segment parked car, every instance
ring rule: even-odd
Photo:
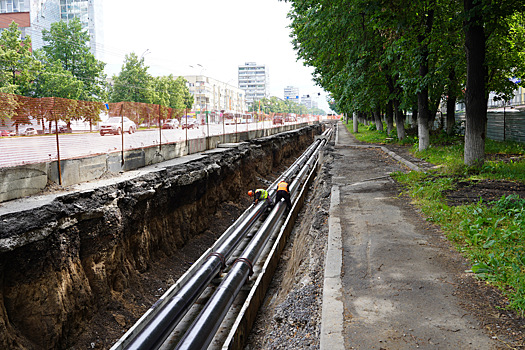
[[[273,119],[273,123],[274,125],[278,124],[282,124],[280,125],[284,124],[283,119],[283,117],[281,116],[276,115],[276,117],[275,115]]]
[[[7,130],[0,130],[0,137],[7,137],[11,136],[9,131]]]
[[[137,128],[136,124],[127,117],[111,117],[106,121],[100,124],[100,135],[103,136],[106,134],[111,134],[120,135],[124,131],[128,131],[130,135],[135,132]]]
[[[190,129],[199,128],[199,124],[197,120],[193,119],[191,120],[183,121],[181,124],[181,128],[184,129]]]
[[[36,135],[38,134],[37,130],[33,127],[27,127],[25,130],[20,133],[20,135],[25,136]]]
[[[72,129],[67,127],[68,126],[58,126],[58,133],[72,133]],[[53,126],[50,133],[54,134],[56,131],[55,127]]]
[[[174,129],[179,127],[179,121],[176,119],[170,119],[166,121],[167,122],[163,124],[162,129]]]

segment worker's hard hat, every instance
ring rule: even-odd
[[[249,196],[253,196],[254,195],[252,190],[249,190],[248,193]]]

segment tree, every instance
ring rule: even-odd
[[[84,90],[84,86],[83,82],[75,77],[71,72],[64,69],[61,62],[58,60],[53,60],[40,50],[35,51],[35,56],[42,64],[43,68],[34,80],[33,97],[58,97],[70,99],[81,99]]]
[[[89,40],[89,36],[88,32],[82,29],[81,22],[77,17],[66,22],[61,21],[52,23],[50,30],[42,29],[42,37],[45,44],[42,49],[48,57],[48,61],[53,62],[60,61],[64,70],[70,72],[72,75],[83,83],[82,93],[79,98],[86,101],[104,101],[107,97],[107,87],[106,76],[104,72],[105,63],[97,60],[91,52],[88,44]]]
[[[27,95],[31,88],[31,83],[41,67],[38,61],[34,59],[31,50],[31,39],[28,35],[25,40],[20,40],[21,32],[18,28],[18,24],[13,21],[6,30],[2,31],[0,38],[0,88],[5,88],[1,91],[23,95]]]
[[[119,75],[113,75],[113,85],[110,92],[110,102],[136,102],[149,103],[156,97],[152,95],[152,82],[153,78],[148,72],[148,66],[145,66],[143,57],[140,58],[133,52],[126,56]]]
[[[517,19],[522,18],[525,11],[525,3],[509,0],[491,1],[487,0],[464,0],[464,18],[465,44],[467,64],[467,75],[465,96],[466,110],[464,161],[466,165],[479,167],[483,165],[485,153],[485,142],[487,126],[487,106],[489,91],[502,90],[510,82],[502,77],[512,75],[514,71],[523,72],[524,63],[522,54],[520,62],[505,60],[507,52],[498,51],[498,46],[505,44],[514,34],[511,30],[513,22]],[[523,22],[517,26],[523,26]],[[492,79],[496,76],[500,79]]]

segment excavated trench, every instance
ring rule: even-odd
[[[321,124],[257,140],[181,165],[167,167],[133,179],[87,191],[66,194],[41,207],[0,216],[0,349],[108,349],[209,246],[250,203],[245,191],[256,186],[266,186],[265,179],[271,180],[300,154],[323,131]]]

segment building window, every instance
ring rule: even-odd
[[[88,0],[60,0],[61,18],[63,20],[70,20],[76,17],[80,19],[83,29],[88,27]]]
[[[25,12],[24,1],[25,0],[0,0],[0,13],[24,12]]]

